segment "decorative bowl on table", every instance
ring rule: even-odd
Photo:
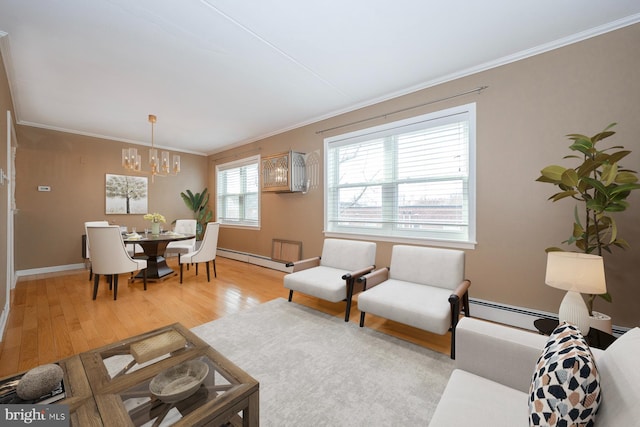
[[[194,394],[208,375],[209,369],[208,365],[204,362],[200,360],[189,360],[166,370],[154,377],[150,383],[149,388],[150,392],[160,400],[166,403],[173,403],[187,398]]]

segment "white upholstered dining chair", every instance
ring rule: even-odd
[[[181,255],[196,251],[196,241],[197,221],[194,219],[178,219],[175,224],[174,231],[176,233],[188,235],[190,234],[195,235],[193,239],[170,242],[167,246],[166,253],[178,253],[178,260],[180,260]]]
[[[203,239],[199,248],[192,252],[181,255],[179,260],[180,266],[180,284],[183,280],[183,264],[195,264],[195,274],[198,275],[198,263],[206,263],[207,281],[210,282],[210,276],[209,261],[212,261],[214,273],[214,277],[217,277],[215,258],[216,258],[217,246],[220,223],[216,222],[211,222],[207,223],[205,233]]]
[[[109,225],[108,221],[88,221],[84,223],[86,240],[85,241],[85,254],[89,261],[89,265],[90,271],[89,278],[90,282],[93,278],[93,271],[91,261],[90,245],[89,236],[87,231],[88,227],[105,226]]]
[[[147,261],[142,259],[132,259],[125,247],[120,230],[119,226],[94,226],[87,228],[87,233],[88,239],[91,243],[91,258],[94,280],[93,299],[96,299],[98,288],[100,275],[111,276],[111,284],[113,288],[114,301],[117,299],[118,281],[119,274],[128,273],[141,270],[143,271],[143,278],[144,288],[146,291],[147,285],[147,280],[146,273]]]

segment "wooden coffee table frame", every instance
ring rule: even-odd
[[[234,426],[255,427],[259,425],[259,383],[225,357],[179,323],[164,327],[68,358],[58,362],[63,369],[66,398],[56,403],[69,405],[71,426],[135,426],[123,403],[122,394],[148,381],[164,370],[188,360],[196,358],[206,358],[209,364],[232,385],[227,391],[205,402],[185,415],[173,425],[177,426],[224,425],[228,423]],[[173,353],[164,359],[117,377],[111,378],[103,360],[113,355],[128,354],[130,345],[146,338],[166,332],[174,329],[184,336],[188,346]]]

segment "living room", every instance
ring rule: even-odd
[[[156,179],[149,187],[149,211],[159,211],[170,220],[192,216],[178,195],[187,189],[198,192],[204,188],[215,189],[214,165],[252,154],[268,155],[293,150],[308,153],[322,150],[323,137],[317,131],[350,122],[359,117],[369,117],[485,85],[489,89],[461,100],[444,101],[426,108],[437,111],[463,102],[477,102],[477,247],[467,252],[466,273],[473,283],[471,298],[527,309],[556,312],[562,293],[544,284],[545,248],[558,245],[570,236],[574,205],[570,203],[553,203],[547,200],[553,189],[535,181],[544,165],[559,163],[568,152],[567,133],[595,134],[611,123],[618,122],[612,143],[633,150],[625,162],[628,167],[640,163],[633,142],[637,124],[633,112],[636,104],[634,73],[637,59],[633,49],[640,30],[636,24],[609,33],[369,107],[210,156],[182,154],[182,173],[176,177]],[[108,219],[116,224],[144,229],[142,216],[104,215],[104,173],[124,174],[120,161],[120,150],[127,144],[21,125],[16,126],[19,146],[16,156],[16,200],[19,211],[15,216],[15,269],[18,274],[45,271],[54,267],[81,264],[81,238],[84,220]],[[260,231],[222,228],[218,247],[270,258],[272,238],[302,241],[304,258],[320,253],[323,240],[323,195],[320,188],[301,194],[262,194],[262,222]],[[633,206],[639,204],[637,193],[629,198],[632,208],[618,216],[619,228],[632,249],[607,257],[607,286],[615,301],[611,304],[598,300],[596,307],[612,316],[614,325],[628,327],[638,323],[637,290],[633,284],[639,272],[636,249],[640,244],[640,235]],[[391,242],[378,242],[376,265],[389,265]],[[38,184],[52,186],[49,193],[37,192]],[[55,252],[42,241],[55,242]]]
[[[637,76],[640,63],[637,47],[640,40],[640,24],[636,23],[464,76],[246,144],[209,155],[182,153],[182,172],[176,177],[159,178],[149,186],[149,211],[160,212],[170,220],[192,216],[178,195],[184,190],[216,189],[215,165],[257,154],[264,156],[293,150],[305,153],[322,153],[325,135],[319,131],[423,104],[421,114],[475,102],[477,114],[476,177],[476,247],[466,250],[466,276],[473,282],[469,293],[476,313],[489,306],[499,312],[557,313],[563,293],[544,284],[546,247],[559,245],[571,235],[574,204],[548,201],[553,189],[535,181],[544,165],[567,164],[568,133],[594,134],[617,122],[611,144],[622,145],[633,152],[623,161],[627,168],[640,169],[640,148],[636,142],[640,127],[637,115],[640,86]],[[85,265],[80,253],[84,220],[106,219],[115,224],[144,229],[142,215],[104,215],[104,182],[106,173],[124,174],[119,153],[128,143],[17,124],[16,176],[15,252],[1,248],[0,264],[13,259],[17,277],[75,268]],[[303,241],[303,258],[320,254],[324,239],[324,198],[321,179],[318,186],[302,194],[261,193],[261,228],[254,231],[222,226],[218,246],[226,250],[269,258],[273,238]],[[615,327],[623,330],[640,325],[639,292],[636,282],[639,275],[640,224],[637,220],[640,198],[637,192],[629,197],[630,208],[616,217],[619,231],[632,248],[605,255],[607,286],[614,302],[596,301],[596,309],[611,315]],[[0,77],[0,108],[15,112],[4,65]],[[389,266],[393,242],[377,241],[376,266]],[[484,85],[488,88],[455,99],[442,100]],[[415,110],[395,115],[394,120],[415,115]],[[6,120],[0,121],[0,134],[7,134]],[[52,192],[37,192],[39,185],[51,186]],[[7,223],[6,205],[0,214],[0,222]],[[2,295],[16,284],[7,280]],[[1,153],[0,161],[6,165],[7,153]],[[9,186],[1,186],[2,196],[6,196]],[[4,311],[10,300],[3,296]]]

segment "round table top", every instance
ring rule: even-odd
[[[170,232],[166,232],[158,235],[148,234],[143,233],[138,235],[141,237],[133,237],[129,234],[123,234],[123,240],[128,243],[151,242],[171,241],[175,241],[186,240],[195,238],[195,234],[183,234]]]

